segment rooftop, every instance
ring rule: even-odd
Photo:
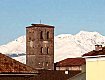
[[[51,70],[39,70],[39,75],[35,77],[32,79],[30,80],[66,80],[80,73],[82,71],[69,71],[68,74],[65,74],[65,71],[61,71]]]
[[[65,59],[61,61],[56,63],[56,66],[59,67],[63,67],[76,66],[80,66],[84,64],[85,64],[85,59],[83,58],[68,58],[66,59]]]
[[[34,69],[30,67],[25,64],[21,63],[20,62],[15,60],[15,59],[10,58],[10,57],[0,53],[0,73],[8,73],[6,72],[11,73],[34,73],[38,72]]]
[[[92,51],[84,54],[81,56],[94,56],[101,55],[105,55],[105,47],[102,47],[102,50],[97,51],[95,50]]]
[[[25,28],[27,28],[38,27],[43,27],[54,28],[54,26],[43,24],[30,24],[32,25]]]

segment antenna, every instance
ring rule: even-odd
[[[41,25],[41,21],[40,19],[40,23]]]

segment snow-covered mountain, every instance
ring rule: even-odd
[[[80,31],[80,32],[74,35],[68,34],[63,34],[56,36],[55,35],[54,48],[55,48],[54,55],[54,61],[56,62],[64,59],[70,57],[68,58],[73,57],[79,57],[83,54],[95,49],[95,45],[98,44],[102,44],[100,45],[105,46],[105,36],[103,36],[97,32],[96,32]],[[5,45],[1,45],[0,48],[0,52],[12,57],[15,59],[19,60],[21,62],[25,63],[26,59],[25,57],[26,49],[26,37],[24,36],[22,36],[17,39]]]
[[[0,52],[6,54],[17,53],[18,54],[27,52],[26,51],[26,40],[25,36],[22,36],[17,39],[13,41],[8,43],[9,44],[3,45],[1,45],[0,48]]]

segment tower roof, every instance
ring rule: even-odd
[[[49,28],[53,28],[55,27],[51,25],[41,24],[30,24],[32,25],[25,28],[27,28],[38,27],[45,27]]]

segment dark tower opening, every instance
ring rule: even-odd
[[[47,54],[49,54],[49,48],[47,46]]]
[[[49,39],[49,32],[47,32],[47,39]]]
[[[41,47],[41,54],[43,54],[43,47]]]
[[[40,34],[40,39],[43,39],[43,31],[41,31]]]

